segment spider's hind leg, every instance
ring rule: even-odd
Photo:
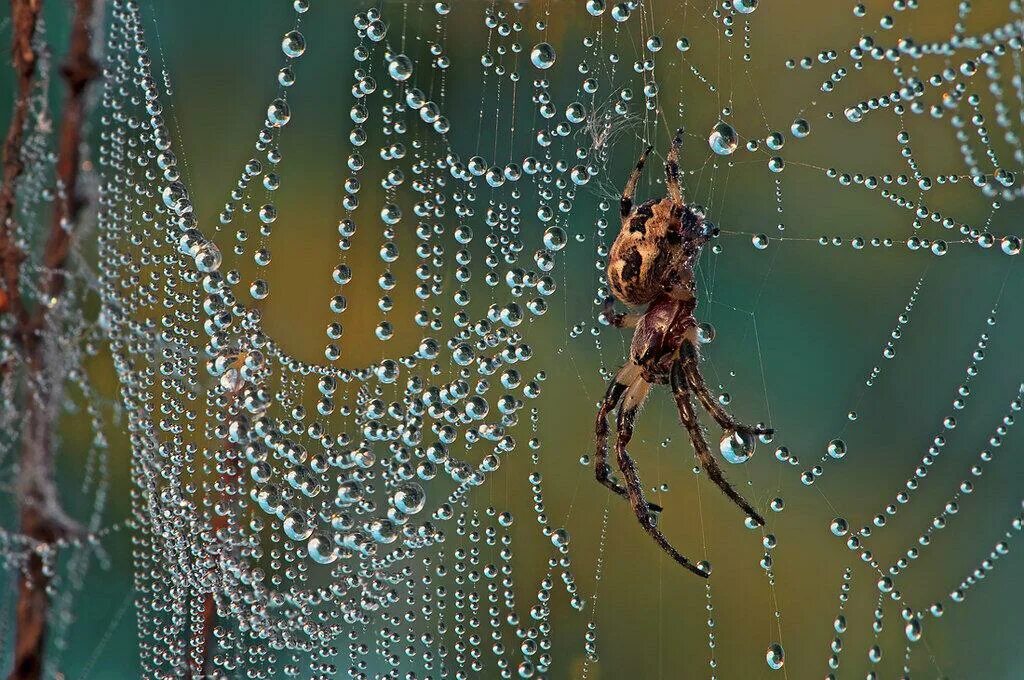
[[[667,186],[672,203],[681,208],[684,204],[679,178],[680,176],[680,171],[678,163],[679,159],[679,151],[681,147],[683,139],[683,128],[678,128],[666,160],[665,167]]]
[[[681,348],[680,361],[683,384],[696,395],[701,405],[724,430],[747,433],[753,436],[762,435],[772,435],[773,429],[761,426],[750,426],[739,422],[716,400],[709,390],[699,367],[697,350],[691,341],[687,340]]]
[[[671,385],[681,420],[688,433],[698,460],[710,479],[737,505],[760,525],[765,525],[765,520],[731,485],[712,454],[702,427],[693,408],[689,392],[687,391],[681,363],[676,361],[671,372]]]
[[[609,385],[596,417],[595,426],[596,449],[595,454],[595,476],[597,481],[613,492],[625,498],[629,498],[627,490],[612,479],[610,467],[607,462],[609,431],[607,417],[610,412],[614,410],[628,389],[638,384],[644,384],[638,365],[629,362],[620,369]],[[648,503],[647,507],[650,512],[659,512],[663,509],[656,504]],[[630,438],[632,433],[630,429]]]
[[[626,488],[631,505],[641,525],[660,547],[678,563],[696,575],[707,578],[709,574],[696,566],[674,548],[657,526],[650,510],[651,505],[644,498],[643,487],[635,462],[627,453],[626,448],[632,436],[636,416],[646,397],[650,387],[649,383],[642,380],[631,385],[626,391],[618,414],[617,425],[618,435],[616,443],[617,463],[626,483]]]
[[[654,146],[647,146],[640,156],[634,169],[627,180],[620,202],[620,215],[623,219],[628,216],[633,206],[633,199],[636,187],[638,183],[646,160]]]

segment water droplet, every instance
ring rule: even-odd
[[[707,140],[712,151],[719,155],[730,155],[738,148],[738,138],[736,132],[732,126],[723,122],[719,122],[714,125]]]
[[[773,670],[779,670],[783,668],[785,659],[783,646],[778,643],[772,643],[768,648],[766,654],[766,661],[769,668]]]
[[[389,74],[394,80],[399,82],[407,80],[412,76],[413,70],[413,62],[409,57],[403,54],[399,54],[392,59],[388,65],[388,70]]]
[[[802,118],[797,118],[792,122],[790,129],[795,138],[806,138],[810,133],[810,125],[808,121]]]
[[[549,69],[555,62],[556,58],[555,49],[548,43],[542,42],[535,45],[531,52],[531,61],[536,68],[541,69]]]
[[[751,457],[754,452],[756,441],[753,435],[746,432],[732,431],[726,431],[720,443],[720,452],[728,463],[739,464],[746,462]]]
[[[558,251],[564,248],[568,240],[566,233],[561,227],[553,226],[545,230],[543,240],[545,247],[553,251]]]
[[[290,108],[285,100],[280,98],[275,100],[268,106],[267,113],[267,119],[272,127],[283,127],[290,121]]]
[[[696,333],[698,341],[703,344],[708,344],[714,341],[716,333],[714,326],[711,323],[703,322],[697,325]]]
[[[844,457],[848,451],[844,440],[837,438],[830,441],[827,446],[827,454],[833,458],[839,459]]]
[[[282,50],[285,55],[290,58],[296,58],[302,55],[306,48],[306,43],[303,35],[299,31],[293,30],[285,34],[282,40]]]

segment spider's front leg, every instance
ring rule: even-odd
[[[604,302],[602,313],[603,318],[607,320],[609,324],[619,328],[634,329],[643,315],[641,314],[625,314],[614,311],[614,298],[608,297]]]
[[[683,128],[679,128],[676,132],[665,164],[666,182],[670,197],[673,203],[677,206],[682,207],[684,202],[680,185],[680,170],[678,165],[679,155],[679,151],[682,145],[684,132]]]
[[[736,504],[741,508],[761,526],[765,526],[765,519],[731,485],[713,456],[702,427],[694,410],[689,392],[686,388],[681,361],[675,361],[669,378],[681,420],[688,433],[698,460],[712,481]]]
[[[724,430],[745,433],[755,436],[773,434],[773,429],[762,426],[749,426],[739,422],[714,398],[707,386],[699,367],[697,349],[690,340],[685,340],[680,351],[680,363],[686,387],[694,393],[702,406]]]
[[[632,211],[634,194],[646,161],[654,146],[648,145],[641,154],[633,171],[628,178],[620,200],[620,216],[625,219]]]

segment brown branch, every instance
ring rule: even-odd
[[[69,53],[61,71],[68,92],[61,123],[59,149],[56,171],[58,191],[50,234],[43,255],[43,278],[40,288],[42,303],[35,312],[40,321],[49,301],[59,296],[65,284],[64,270],[70,251],[73,229],[86,202],[78,185],[81,163],[82,135],[87,106],[85,94],[88,84],[97,78],[100,72],[99,67],[92,54],[92,40],[91,31],[97,0],[75,0],[76,7],[70,40]]]
[[[0,189],[0,267],[5,289],[4,307],[9,308],[23,323],[27,316],[20,297],[19,280],[21,262],[25,259],[25,255],[15,242],[13,235],[13,223],[16,204],[17,183],[23,171],[22,147],[38,57],[33,47],[33,42],[43,0],[11,0],[12,52],[12,63],[16,78],[17,90],[13,113],[4,144],[3,157],[3,183]]]
[[[19,266],[25,255],[14,243],[9,226],[15,203],[14,182],[21,171],[20,145],[33,73],[19,70],[19,61],[30,61],[34,72],[35,55],[18,57],[19,48],[31,50],[31,38],[25,39],[18,17],[27,15],[31,7],[33,32],[42,0],[11,0],[15,22],[15,67],[19,74],[19,96],[15,113],[24,105],[21,121],[14,120],[7,141],[15,140],[5,151],[5,184],[0,199],[0,247],[3,254],[4,278],[11,306],[18,319],[17,337],[24,352],[26,389],[24,425],[18,469],[18,500],[22,533],[37,545],[44,546],[75,533],[77,526],[62,510],[55,480],[54,445],[53,438],[65,376],[59,364],[59,325],[54,321],[50,335],[45,335],[48,310],[65,289],[65,269],[74,227],[86,202],[78,187],[83,129],[87,111],[86,88],[100,73],[92,52],[92,24],[98,0],[75,0],[68,57],[61,71],[67,90],[60,129],[56,170],[57,188],[51,228],[42,255],[43,269],[39,286],[40,299],[30,315],[18,293]],[[51,580],[38,549],[30,551],[18,587],[14,665],[8,680],[38,680],[42,675],[50,601],[48,590]],[[8,165],[17,159],[10,169],[13,179],[8,183]],[[28,19],[22,20],[27,31]]]
[[[0,188],[0,271],[4,285],[4,308],[10,308],[21,324],[27,316],[21,301],[19,288],[20,266],[26,256],[14,241],[13,230],[17,184],[24,168],[21,153],[37,61],[33,43],[41,7],[41,0],[11,0],[12,34],[12,64],[16,75],[17,91],[12,118],[4,144],[3,167],[3,184]],[[41,675],[41,656],[31,654],[37,640],[42,640],[45,627],[45,615],[41,618],[33,616],[33,612],[47,610],[46,593],[42,588],[32,589],[26,578],[33,574],[43,574],[42,556],[32,550],[24,567],[25,572],[20,580],[16,613],[18,625],[12,678],[32,678]],[[31,518],[22,513],[21,520],[22,531],[31,523]],[[39,536],[43,534],[42,527],[30,526],[31,531]],[[25,432],[34,429],[27,422]]]

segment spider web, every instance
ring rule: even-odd
[[[100,248],[104,316],[132,439],[136,611],[144,676],[442,677],[761,676],[847,671],[930,676],[1010,672],[1005,636],[974,640],[990,654],[955,648],[957,629],[999,619],[1000,564],[1022,525],[1004,445],[1022,396],[1014,340],[1021,323],[1014,224],[1022,102],[1019,6],[972,12],[969,5],[877,7],[783,9],[745,0],[721,4],[395,2],[347,9],[300,1],[272,15],[274,59],[259,88],[216,97],[222,116],[190,112],[202,91],[172,48],[183,40],[167,9],[113,3],[102,116]],[[701,583],[660,555],[621,502],[592,480],[593,408],[625,354],[629,338],[597,324],[619,188],[644,141],[663,153],[678,126],[685,126],[684,186],[723,231],[700,262],[700,318],[715,330],[702,368],[721,400],[745,420],[765,419],[778,435],[730,478],[770,519],[758,534],[691,469],[689,446],[668,400],[655,392],[632,448],[672,542],[689,557],[714,564],[712,579]],[[205,150],[195,129],[211,120],[232,123],[222,143]],[[658,171],[647,171],[640,194],[664,194]],[[238,159],[230,175],[208,167],[225,154]]]

